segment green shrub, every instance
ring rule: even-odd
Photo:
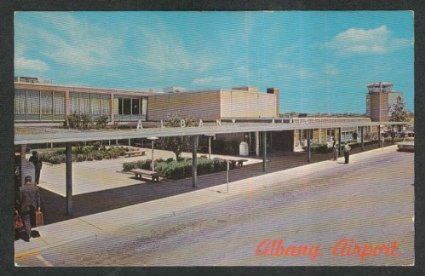
[[[204,158],[199,158],[198,161],[197,170],[199,174],[205,174],[210,173],[214,171],[214,164],[213,160]]]
[[[151,167],[152,160],[150,159],[145,160],[142,164],[141,162],[141,167],[139,168],[144,169],[150,169]]]
[[[123,165],[123,171],[129,171],[136,168],[135,164],[136,166],[135,162],[125,162]]]
[[[93,161],[94,159],[94,155],[90,153],[90,154],[84,155],[82,155],[86,157],[84,158],[88,161]]]
[[[164,159],[160,158],[155,160],[155,165],[162,162],[165,162]]]
[[[170,179],[180,179],[192,176],[192,160],[189,158],[185,158],[178,161],[169,159],[165,161],[161,159],[155,160],[155,171],[159,172],[163,177]],[[198,166],[197,168],[198,174],[206,174],[218,171],[226,170],[227,166],[226,161],[219,159],[214,159],[214,160],[203,158],[198,158]],[[123,170],[128,171],[134,168],[151,169],[151,160],[149,159],[143,161],[127,162],[123,164]],[[236,167],[236,162],[232,162],[230,168]]]
[[[328,148],[327,144],[311,144],[311,152],[314,153],[331,153],[333,151],[332,148]],[[303,147],[304,150],[307,151],[307,147]]]
[[[225,161],[221,159],[215,158],[214,157],[213,162],[214,171],[218,172],[219,171],[227,170],[227,165]]]
[[[95,151],[92,153],[94,160],[102,160],[104,156],[105,155],[101,152],[99,151]]]
[[[77,162],[81,162],[86,160],[86,157],[82,154],[77,154],[76,156],[76,160]]]
[[[100,128],[105,128],[108,122],[108,116],[103,115],[101,116],[100,116],[95,119],[95,122],[96,128],[102,129]]]
[[[92,122],[93,124],[91,116],[87,114],[83,114],[82,116],[81,114],[81,128],[86,129],[88,129],[92,127]]]
[[[67,116],[67,120],[68,124],[67,126],[71,128],[75,128],[77,129],[81,128],[81,116],[79,114],[75,114],[74,112],[74,114]]]
[[[175,160],[174,159],[173,157],[166,159],[166,162],[169,163]]]

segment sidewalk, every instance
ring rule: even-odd
[[[152,219],[165,216],[172,216],[178,213],[194,207],[246,193],[256,190],[263,189],[272,184],[282,183],[282,178],[286,181],[285,185],[289,185],[288,180],[299,178],[316,172],[324,169],[335,168],[345,169],[350,167],[342,167],[343,158],[339,158],[337,162],[331,161],[325,161],[304,165],[289,169],[256,176],[236,181],[229,183],[229,191],[227,194],[227,184],[223,184],[159,199],[120,208],[108,211],[72,219],[39,227],[37,229],[41,234],[41,238],[31,239],[31,242],[26,242],[19,240],[15,242],[15,258],[18,259],[38,252],[44,249],[56,246],[73,241],[112,232],[124,227]],[[395,145],[383,148],[377,149],[352,155],[350,159],[352,163],[360,162],[364,158],[369,158],[380,154],[384,152],[397,150]]]

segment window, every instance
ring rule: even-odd
[[[64,98],[64,94],[60,92],[54,92],[53,95],[53,110],[54,114],[59,114],[57,115],[65,114],[64,106],[65,102]]]
[[[39,91],[29,90],[27,90],[26,99],[26,106],[27,114],[35,115],[36,114],[40,114],[40,112]]]
[[[118,110],[118,114],[122,115],[123,113],[123,100],[124,99],[120,98],[118,100],[118,108],[119,106]]]
[[[132,102],[132,115],[139,115],[140,113],[140,99],[134,99],[133,97]]]
[[[53,93],[50,91],[44,92],[46,91],[42,91],[41,94],[40,102],[41,106],[41,114],[48,115],[53,114]]]
[[[86,93],[79,93],[79,113],[82,114],[91,114],[90,105],[90,95]]]
[[[110,115],[110,96],[108,95],[102,95],[101,98],[101,114],[104,115]]]
[[[21,89],[15,91],[15,100],[14,98],[15,105],[15,114],[21,114],[21,115],[25,114],[25,94],[25,90],[19,90]]]
[[[71,113],[74,114],[74,113],[77,114],[79,113],[79,100],[78,93],[72,92],[70,93],[71,105]]]
[[[141,114],[144,116],[146,116],[147,110],[147,99],[145,98],[143,98],[142,101]]]
[[[123,101],[123,114],[126,115],[131,115],[131,99],[129,98],[124,98]]]
[[[90,94],[91,108],[91,114],[96,116],[101,114],[101,100],[100,95],[94,94]]]

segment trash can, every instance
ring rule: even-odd
[[[242,156],[248,156],[249,154],[249,152],[248,143],[244,141],[242,141],[239,146],[239,155]]]

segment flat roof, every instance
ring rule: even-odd
[[[224,124],[217,126],[206,125],[197,127],[155,128],[151,128],[124,130],[88,130],[84,131],[63,129],[63,131],[52,133],[30,134],[19,134],[15,135],[15,145],[53,143],[65,143],[91,141],[110,140],[120,139],[158,137],[187,136],[225,134],[264,131],[274,131],[297,130],[327,128],[350,128],[360,126],[395,125],[411,125],[413,122],[366,122],[358,121],[356,122],[314,122],[292,123],[234,123]]]
[[[126,95],[131,95],[148,96],[158,93],[154,91],[144,90],[145,91],[139,90],[132,90],[120,89],[108,88],[94,87],[82,86],[68,85],[64,85],[49,83],[36,83],[26,82],[14,81],[15,88],[20,89],[29,89],[52,90],[56,90],[61,92],[66,91],[76,92],[93,93],[114,93]]]

